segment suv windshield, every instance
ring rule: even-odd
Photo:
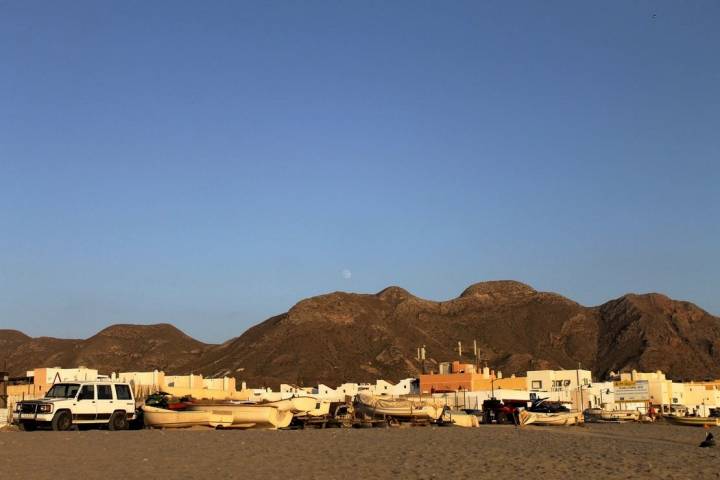
[[[79,384],[56,384],[48,391],[45,397],[48,398],[71,398],[75,397],[80,386]]]

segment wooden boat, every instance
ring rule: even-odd
[[[145,426],[156,428],[186,428],[198,426],[215,427],[224,427],[232,425],[232,417],[216,415],[204,410],[188,411],[190,410],[171,410],[146,405],[142,406],[143,418]]]
[[[694,426],[704,427],[705,426],[720,426],[720,418],[714,417],[700,417],[680,416],[676,416],[671,415],[663,417],[672,423],[677,425]]]
[[[356,397],[356,410],[371,416],[386,416],[399,419],[425,419],[436,420],[440,418],[444,410],[443,406],[423,401],[416,401],[404,398],[388,398],[380,396],[376,396],[367,392],[360,392]]]
[[[199,412],[204,411],[211,413],[211,418],[231,418],[231,425],[222,425],[229,428],[242,428],[275,429],[288,427],[292,420],[294,414],[290,411],[281,410],[274,406],[253,404],[233,403],[228,402],[226,403],[199,403],[191,405],[188,409]]]
[[[641,417],[640,412],[633,410],[603,410],[599,408],[586,409],[584,413],[587,421],[600,422],[621,422],[640,421]]]
[[[582,412],[558,412],[554,413],[532,412],[526,410],[522,410],[519,415],[520,425],[527,425],[531,424],[540,425],[576,425],[584,422],[584,418]]]

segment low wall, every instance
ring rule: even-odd
[[[249,397],[246,392],[230,392],[222,390],[198,388],[166,387],[164,391],[176,397],[190,396],[196,399],[221,400],[227,399],[240,400],[247,400]]]

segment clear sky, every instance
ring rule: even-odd
[[[395,283],[426,299],[450,299],[474,281],[513,278],[593,306],[628,292],[656,291],[693,302],[720,315],[720,2],[434,1],[219,2],[5,0],[0,3],[0,328],[16,328],[33,335],[87,337],[109,324],[171,322],[206,342],[224,340],[312,295],[338,290],[374,292]]]

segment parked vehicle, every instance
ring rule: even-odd
[[[75,425],[92,425],[107,426],[109,430],[126,430],[129,423],[135,416],[135,401],[133,391],[129,384],[103,381],[59,382],[50,388],[43,399],[35,400],[26,400],[17,403],[13,413],[13,422],[26,431],[32,431],[39,427],[49,427],[59,431],[68,430]]]
[[[527,400],[517,400],[507,399],[502,401],[495,398],[491,398],[483,401],[482,408],[482,423],[489,424],[495,423],[500,424],[506,423],[513,424],[518,424],[517,415],[519,411],[527,408]]]
[[[570,412],[570,409],[562,403],[554,401],[550,401],[546,399],[538,399],[533,401],[531,405],[526,409],[531,412],[542,413],[563,413]]]

